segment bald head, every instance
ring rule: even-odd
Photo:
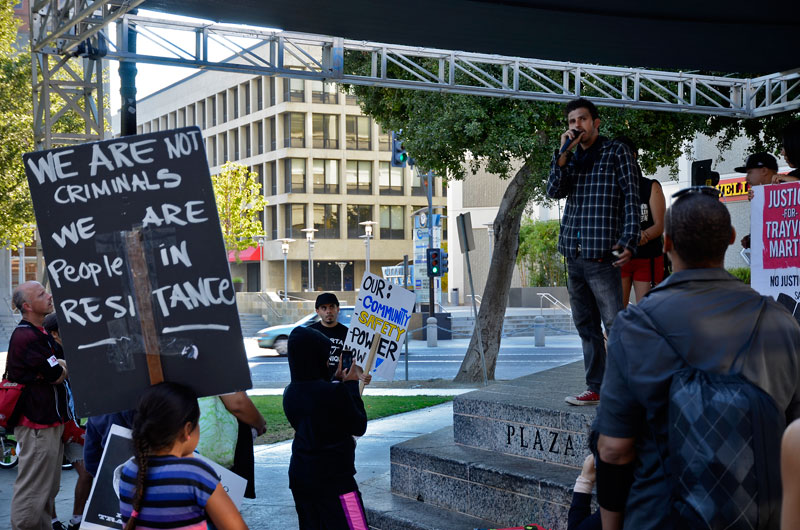
[[[12,297],[12,304],[21,312],[24,319],[36,325],[41,325],[45,316],[53,311],[52,297],[44,288],[41,283],[34,281],[30,281],[20,284],[14,291]]]

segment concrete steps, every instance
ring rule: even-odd
[[[269,326],[268,322],[259,314],[243,313],[239,313],[240,322],[242,329],[242,333],[243,337],[252,337],[256,336],[257,332],[262,329]]]
[[[510,335],[515,336],[534,336],[534,319],[539,315],[537,310],[537,314],[523,315],[506,315],[504,322],[503,332],[504,336]],[[545,335],[559,335],[561,331],[574,333],[575,329],[571,315],[562,312],[546,311],[541,314],[545,319],[546,326]],[[474,318],[470,316],[459,316],[451,318],[451,328],[455,338],[462,338],[471,336],[474,326]]]
[[[583,390],[583,364],[580,362],[494,385],[456,397],[453,405],[454,425],[391,447],[391,496],[378,502],[364,495],[371,527],[383,529],[411,529],[446,530],[458,528],[493,528],[536,523],[554,530],[565,530],[574,482],[587,451],[587,436],[595,411],[595,407],[571,407],[564,402],[565,393]],[[420,524],[410,515],[424,509],[430,518]],[[455,526],[448,522],[457,517],[467,518]],[[470,523],[471,518],[484,521],[480,527]]]

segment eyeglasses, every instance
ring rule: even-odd
[[[711,186],[692,186],[680,190],[672,194],[673,201],[685,196],[696,193],[707,195],[712,197],[716,199],[720,198],[721,194],[719,189],[715,187]]]

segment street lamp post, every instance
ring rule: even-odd
[[[259,292],[265,292],[265,277],[264,258],[266,242],[268,237],[266,234],[254,236],[259,248]]]
[[[344,291],[344,271],[347,264],[347,262],[334,262],[339,266],[340,270],[340,289],[343,293]]]
[[[284,259],[284,303],[286,304],[288,301],[288,260],[289,244],[295,241],[294,239],[286,238],[277,240],[281,242],[281,249]]]
[[[308,290],[312,292],[314,291],[314,279],[313,262],[314,234],[318,230],[314,228],[306,228],[301,230],[301,231],[305,233],[308,244]]]
[[[370,241],[373,236],[373,226],[379,223],[370,220],[358,223],[364,227],[365,231],[365,235],[360,237],[365,239],[366,255],[365,270],[370,273]]]

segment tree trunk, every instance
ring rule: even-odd
[[[496,218],[493,224],[495,237],[492,258],[474,332],[464,359],[454,382],[478,382],[483,380],[483,369],[479,351],[477,330],[479,325],[485,355],[488,380],[494,380],[496,362],[499,350],[509,291],[519,246],[519,236],[522,214],[531,194],[531,170],[527,162],[519,170],[512,179],[502,198]]]

